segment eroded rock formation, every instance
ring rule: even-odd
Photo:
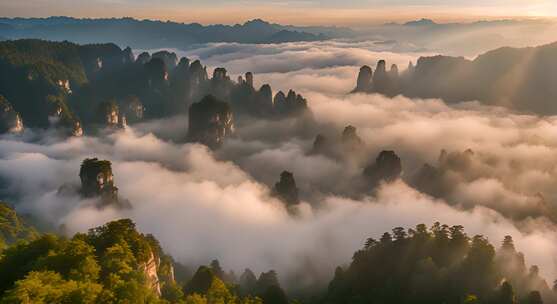
[[[128,123],[136,123],[144,119],[145,107],[136,95],[129,95],[124,99],[123,104],[124,109],[122,115],[123,119],[125,117]]]
[[[84,197],[91,198],[97,197],[100,198],[100,202],[99,207],[109,206],[124,207],[131,207],[128,201],[120,199],[118,195],[118,189],[115,185],[114,178],[110,161],[104,160],[100,160],[96,158],[88,158],[82,162],[79,175],[80,176],[81,184],[80,192]]]
[[[363,140],[358,136],[356,127],[350,125],[346,127],[345,128],[342,133],[341,140],[344,147],[350,150],[356,150],[361,148],[363,144]]]
[[[361,67],[358,76],[357,83],[356,87],[353,92],[368,92],[371,90],[372,86],[372,82],[373,74],[372,70],[369,66],[365,65],[365,66]]]
[[[394,151],[382,151],[376,159],[374,163],[365,168],[364,175],[368,178],[370,182],[373,187],[377,186],[380,182],[390,182],[394,181],[400,177],[402,173],[402,167],[401,160],[398,156]]]
[[[143,53],[139,54],[136,60],[136,62],[143,65],[144,64],[148,63],[151,59],[151,55],[147,52],[141,52]]]
[[[7,99],[0,95],[0,133],[19,133],[23,132],[24,128],[23,122],[19,114],[14,110],[12,106]]]
[[[288,205],[295,205],[299,203],[299,191],[296,184],[293,173],[287,171],[283,171],[280,176],[280,180],[276,183],[274,187],[273,194]]]
[[[99,107],[97,117],[97,122],[101,125],[109,128],[113,128],[126,127],[127,125],[127,117],[120,112],[120,108],[116,102],[113,100],[111,101],[107,101],[100,104]]]
[[[285,95],[281,90],[277,93],[274,99],[274,106],[276,114],[280,117],[287,117],[293,115],[300,114],[308,109],[307,100],[293,90],[289,90],[288,95]]]
[[[233,134],[234,130],[234,123],[233,114],[228,103],[219,100],[211,95],[207,95],[201,101],[191,105],[189,111],[189,117],[188,140],[192,142],[196,142],[204,144],[212,148],[217,148],[223,143],[225,139]]]
[[[157,58],[161,59],[163,62],[165,66],[168,71],[172,70],[177,67],[178,62],[178,58],[176,54],[176,53],[165,51],[158,51],[160,52],[153,53],[151,56],[152,59]]]

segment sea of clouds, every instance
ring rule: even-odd
[[[359,67],[365,63],[373,67],[380,58],[403,67],[423,54],[386,51],[372,42],[353,43],[334,41],[272,45],[213,44],[179,53],[193,59],[198,58],[211,69],[222,65],[234,76],[254,71],[256,86],[269,82],[274,90],[294,89],[307,97],[313,116],[313,123],[294,121],[252,121],[238,125],[237,134],[215,153],[200,145],[180,142],[187,132],[187,118],[182,116],[139,124],[104,136],[58,139],[36,130],[27,130],[23,137],[5,136],[0,138],[0,178],[5,184],[4,190],[20,212],[28,213],[70,234],[88,229],[117,218],[132,217],[142,232],[155,234],[169,254],[187,265],[197,265],[217,258],[225,268],[241,272],[247,266],[257,272],[276,269],[285,283],[302,268],[307,275],[295,281],[310,284],[327,282],[336,266],[348,264],[355,250],[361,248],[366,238],[377,237],[397,226],[409,228],[421,223],[431,225],[435,222],[464,226],[469,235],[483,234],[497,247],[505,235],[512,235],[519,250],[525,253],[527,263],[540,265],[542,273],[549,281],[557,278],[557,236],[555,224],[545,209],[534,216],[520,216],[538,210],[540,196],[551,211],[557,195],[557,117],[539,117],[486,106],[470,101],[451,107],[439,100],[414,100],[403,97],[388,98],[377,95],[347,94],[354,86]],[[78,185],[80,162],[89,157],[112,160],[116,183],[121,197],[131,200],[132,210],[96,209],[94,202],[58,192],[61,185]],[[443,198],[430,197],[409,186],[409,182],[425,163],[436,165],[442,149],[451,152],[474,151],[474,156],[454,173],[454,185]],[[363,170],[383,150],[395,150],[403,161],[403,179],[365,194],[353,195],[360,183]],[[338,158],[309,153],[315,136],[320,133],[332,138],[339,135],[346,125],[354,125],[365,144],[361,150]],[[271,196],[271,189],[283,170],[293,171],[303,200],[294,217],[282,204]]]

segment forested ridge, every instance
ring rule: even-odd
[[[312,303],[453,303],[524,304],[554,303],[557,295],[540,276],[538,266],[527,267],[524,256],[516,249],[511,237],[507,236],[498,247],[481,235],[469,237],[462,226],[450,226],[436,223],[430,228],[421,224],[412,229],[397,228],[385,233],[378,239],[368,238],[363,248],[355,252],[351,263],[345,267],[339,266],[328,286],[316,294],[312,291],[306,296],[297,292],[295,297],[288,297],[288,291],[282,288],[277,272],[270,270],[257,276],[248,268],[239,276],[232,271],[225,271],[216,259],[206,266],[182,265],[166,253],[154,236],[140,233],[130,219],[117,220],[69,238],[60,235],[39,233],[16,214],[6,203],[0,210],[0,231],[4,244],[0,256],[0,303],[186,303],[190,304],[217,303],[263,304]]]

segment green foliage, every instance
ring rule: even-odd
[[[68,42],[49,42],[37,40],[0,41],[0,93],[10,100],[15,110],[21,114],[25,125],[36,127],[47,127],[49,123],[48,118],[54,104],[62,106],[63,120],[74,119],[73,114],[67,105],[67,96],[69,92],[65,85],[66,80],[71,88],[78,88],[88,81],[79,52],[79,46]]]
[[[463,302],[463,304],[478,304],[479,302],[479,301],[477,297],[478,296],[472,295],[471,294],[466,296]]]
[[[0,202],[0,253],[4,247],[17,241],[23,239],[32,239],[37,238],[38,234],[36,230],[25,222],[21,217],[17,215],[16,211],[7,204],[3,202]]]
[[[171,257],[165,254],[155,236],[140,234],[131,220],[123,219],[92,229],[87,234],[76,234],[71,240],[47,234],[17,242],[5,249],[0,257],[0,303],[122,303],[237,304],[287,304],[291,302],[281,286],[275,271],[262,272],[258,280],[250,269],[246,269],[237,287],[215,259],[209,266],[201,266],[183,287],[174,278],[174,263]],[[367,239],[363,248],[354,254],[352,263],[345,269],[338,267],[323,299],[314,302],[328,304],[380,303],[415,304],[542,304],[544,299],[553,304],[552,292],[539,276],[539,268],[534,266],[527,272],[522,254],[516,251],[511,237],[506,237],[498,251],[484,236],[468,237],[461,226],[448,227],[437,223],[428,229],[424,224],[408,230],[397,227],[390,233],[383,234],[380,240]],[[14,219],[12,211],[4,213],[6,218]]]
[[[216,275],[213,272],[209,267],[204,266],[200,266],[190,281],[185,285],[184,289],[184,293],[187,295],[198,293],[196,294],[206,294],[211,286],[213,280],[217,279]]]
[[[44,235],[34,240],[18,242],[4,251],[0,261],[0,293],[5,295],[2,299],[3,303],[158,303],[162,302],[155,287],[158,282],[147,276],[147,264],[158,268],[158,264],[154,257],[157,250],[157,256],[165,255],[159,247],[153,249],[149,242],[155,242],[154,238],[149,239],[137,231],[133,222],[129,220],[119,220],[91,230],[88,234],[77,234],[70,240],[50,235]],[[173,303],[183,298],[179,287],[168,283],[165,293]]]
[[[289,304],[288,299],[284,291],[279,286],[275,285],[268,287],[264,293],[262,295],[262,300],[264,304]]]
[[[12,288],[15,282],[22,279],[30,272],[39,269],[40,259],[47,256],[51,252],[58,250],[60,247],[60,240],[55,236],[46,234],[35,240],[28,242],[25,241],[19,242],[3,251],[3,255],[0,261],[0,294],[6,290]]]
[[[28,274],[24,279],[16,282],[15,287],[7,292],[0,302],[1,304],[30,303],[38,304],[77,303],[98,303],[97,299],[103,287],[98,283],[68,280],[64,280],[60,274],[52,271],[42,271],[38,272],[34,271]]]
[[[524,260],[520,259],[521,254],[516,252],[510,236],[506,238],[498,253],[484,236],[467,237],[460,225],[451,227],[437,223],[429,229],[423,224],[408,230],[398,227],[392,230],[392,234],[385,233],[378,242],[371,238],[366,241],[364,248],[355,253],[351,265],[346,269],[338,268],[328,288],[326,299],[327,303],[444,303],[503,303],[514,304],[518,295],[524,296],[535,288],[548,293],[547,284],[538,282],[536,267],[531,277],[525,272]],[[510,282],[500,283],[505,277],[511,278],[520,289],[515,290]],[[510,274],[505,273],[510,265],[514,265]]]
[[[213,268],[217,268],[217,262],[213,261],[212,267],[200,266],[194,275],[184,288],[184,293],[186,294],[185,303],[222,304],[262,304],[261,298],[248,295],[241,297],[234,293],[233,289],[214,273]],[[218,269],[222,270],[219,264]]]

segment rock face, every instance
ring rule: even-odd
[[[139,54],[136,60],[136,62],[143,65],[144,64],[148,63],[151,59],[151,55],[147,52],[141,52],[143,53]]]
[[[189,119],[188,140],[192,142],[196,142],[204,144],[212,148],[217,148],[223,143],[225,139],[233,134],[234,130],[234,122],[232,112],[228,103],[219,100],[212,95],[208,95],[200,101],[191,105],[189,111]]]
[[[291,172],[283,171],[280,176],[280,180],[275,184],[273,194],[284,202],[288,205],[295,205],[299,203],[298,192],[299,192],[295,181],[294,176]]]
[[[328,150],[330,149],[328,140],[327,139],[324,135],[320,134],[318,134],[315,138],[312,148],[311,153],[314,154],[325,154],[330,151]]]
[[[132,49],[128,45],[123,51],[123,63],[126,64],[133,63],[135,60]]]
[[[63,99],[62,100],[59,96],[47,95],[48,107],[48,116],[49,128],[54,128],[66,136],[68,135],[75,136],[81,136],[83,132],[80,122],[71,111],[69,111]]]
[[[0,61],[5,62],[0,68],[0,93],[10,101],[11,107],[18,113],[14,116],[12,110],[6,110],[1,119],[3,124],[17,124],[16,128],[2,127],[14,131],[22,130],[21,120],[28,128],[56,128],[55,132],[80,136],[84,130],[94,133],[104,126],[119,127],[144,119],[157,119],[186,113],[191,105],[209,94],[230,104],[235,119],[287,119],[312,122],[306,99],[292,90],[277,94],[274,102],[275,93],[268,84],[255,88],[254,73],[247,72],[236,82],[231,79],[224,68],[216,68],[212,78],[208,77],[207,68],[197,60],[192,62],[187,58],[181,58],[178,64],[176,54],[168,52],[143,53],[135,59],[130,47],[123,50],[114,44],[104,44],[78,45],[66,42],[53,42],[25,39],[24,40],[0,42]],[[126,96],[136,96],[140,102],[130,102]],[[115,105],[98,104],[106,101],[114,102]],[[33,66],[46,67],[37,70]]]
[[[371,90],[373,73],[371,68],[369,66],[365,65],[366,66],[361,67],[359,73],[356,87],[353,92],[367,92]]]
[[[176,54],[176,53],[165,51],[160,51],[152,54],[152,59],[157,58],[161,59],[163,62],[167,70],[172,70],[177,67],[178,62],[178,58]]]
[[[167,83],[168,79],[168,70],[164,62],[161,58],[153,57],[145,66],[146,71],[148,79],[148,83],[150,87],[159,87],[163,86]]]
[[[123,102],[124,108],[122,117],[126,117],[127,123],[135,123],[143,120],[145,111],[145,108],[137,96],[130,95],[125,98]]]
[[[110,161],[104,160],[99,160],[95,157],[90,159],[86,159],[82,162],[79,175],[81,182],[81,187],[80,191],[83,196],[88,198],[97,197],[101,198],[101,203],[100,207],[111,205],[119,207],[130,207],[129,202],[119,199],[118,194],[118,189],[115,185]]]
[[[71,132],[72,136],[74,136],[78,137],[83,136],[83,129],[80,122],[78,121],[76,121],[73,125]]]
[[[150,287],[156,294],[160,296],[161,294],[161,287],[158,275],[158,270],[160,262],[160,259],[156,259],[155,256],[151,250],[149,260],[144,264],[144,272],[147,280]]]
[[[254,85],[253,73],[251,72],[247,72],[245,75],[245,80],[247,85],[251,87],[255,86]]]
[[[82,163],[80,170],[81,188],[82,194],[87,197],[92,197],[102,195],[108,195],[116,197],[118,189],[114,185],[113,175],[110,161],[102,160],[98,160],[96,157],[91,159],[85,159]]]
[[[269,84],[263,84],[257,93],[257,97],[256,104],[257,114],[263,117],[270,117],[273,113],[273,101],[272,90]]]
[[[0,95],[0,134],[5,133],[21,133],[24,129],[23,122],[19,114],[13,108],[6,98]]]
[[[391,65],[391,69],[387,71],[385,59],[378,61],[375,73],[372,73],[372,69],[367,65],[362,67],[359,72],[356,88],[351,92],[355,93],[362,92],[373,93],[377,93],[392,97],[401,93],[401,84],[399,68],[396,64]]]
[[[374,164],[372,164],[365,168],[364,174],[370,181],[373,187],[377,186],[381,182],[391,182],[397,179],[401,176],[402,171],[402,167],[401,160],[394,151],[382,151],[378,156]]]
[[[363,143],[363,140],[359,137],[357,133],[357,129],[353,126],[349,125],[343,130],[341,138],[343,145],[347,148],[352,149],[356,149],[361,147]]]
[[[220,67],[222,68],[216,68],[213,72],[213,76],[210,83],[210,92],[219,99],[228,100],[228,96],[230,96],[233,87],[233,83],[230,78],[227,74],[227,69]]]
[[[100,103],[97,116],[97,122],[103,126],[111,128],[125,127],[127,124],[127,118],[121,113],[119,107],[115,101],[109,101]]]
[[[384,94],[386,94],[388,90],[390,81],[389,76],[386,70],[386,64],[385,60],[380,60],[377,65],[377,67],[374,75],[373,76],[373,91],[377,93]]]
[[[215,81],[222,81],[227,79],[227,71],[225,68],[219,67],[220,68],[216,68],[213,73],[213,77],[212,80]]]
[[[286,117],[292,115],[299,114],[303,112],[308,108],[307,104],[307,100],[291,89],[286,96],[282,91],[279,91],[275,97],[274,101],[274,105],[276,114],[280,117]]]

